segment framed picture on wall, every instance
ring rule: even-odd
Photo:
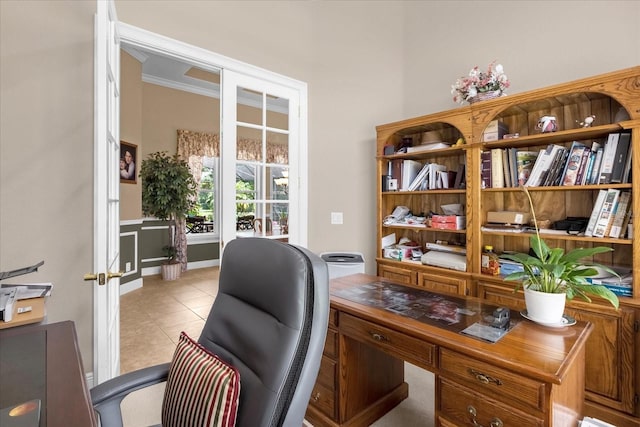
[[[120,151],[120,183],[131,183],[135,185],[137,173],[136,167],[137,157],[137,145],[131,144],[121,140]]]

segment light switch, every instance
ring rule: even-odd
[[[343,224],[343,213],[341,212],[332,212],[331,215],[331,224]]]

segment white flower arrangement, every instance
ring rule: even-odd
[[[511,85],[507,76],[504,72],[503,66],[495,61],[488,65],[487,71],[480,71],[478,65],[471,69],[468,76],[457,79],[456,83],[452,87],[451,94],[452,92],[454,102],[462,104],[466,101],[470,101],[470,99],[475,97],[480,93],[500,91],[500,94]]]

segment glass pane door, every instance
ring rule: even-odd
[[[223,101],[223,161],[222,170],[224,191],[223,214],[226,218],[233,217],[234,231],[225,225],[233,221],[223,220],[223,242],[239,237],[260,237],[294,242],[297,238],[290,224],[296,224],[298,211],[296,183],[298,174],[299,131],[297,115],[292,116],[291,111],[298,111],[298,96],[296,91],[275,84],[225,72],[223,79],[224,96]],[[228,158],[229,152],[234,153],[233,169]],[[233,182],[233,189],[228,186],[228,182]],[[230,104],[231,97],[235,103]]]

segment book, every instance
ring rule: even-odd
[[[525,186],[540,186],[541,182],[541,178],[548,169],[553,161],[558,150],[563,149],[565,147],[555,144],[550,144],[545,148],[540,150],[539,154],[534,165],[529,178],[525,184]]]
[[[518,187],[518,177],[517,156],[517,152],[518,152],[517,148],[508,148],[509,156],[509,161],[511,176],[512,187]]]
[[[428,177],[428,185],[427,189],[435,189],[442,188],[440,184],[441,182],[441,173],[446,171],[446,166],[435,163],[431,163],[429,172]]]
[[[589,162],[591,149],[589,147],[585,147],[584,151],[583,152],[581,162],[578,171],[575,183],[575,185],[581,185],[583,182],[586,171],[587,166]]]
[[[589,156],[585,173],[580,184],[585,185],[589,184],[591,181],[591,177],[595,160],[596,154],[596,153],[593,149],[590,149]]]
[[[466,186],[466,168],[464,163],[462,163],[458,165],[458,169],[456,173],[456,177],[454,185],[454,188],[460,189],[461,188],[465,188]]]
[[[422,183],[427,176],[427,175],[429,171],[430,167],[429,163],[425,163],[420,170],[416,176],[409,185],[407,189],[407,190],[412,191],[419,189]]]
[[[419,162],[414,160],[407,159],[402,161],[402,186],[398,187],[403,191],[407,191],[412,182],[420,171],[423,165]]]
[[[481,188],[492,188],[492,183],[491,179],[492,175],[491,170],[491,152],[487,150],[481,153]]]
[[[627,183],[631,182],[632,159],[632,151],[633,147],[631,143],[629,150],[627,158],[627,162],[626,162],[624,171],[623,172],[623,183]]]
[[[608,137],[606,142],[604,146],[604,150],[601,164],[600,168],[600,172],[597,184],[607,184],[611,182],[611,176],[615,159],[615,155],[620,134],[618,133],[611,133]]]
[[[615,210],[615,212],[611,227],[608,236],[614,238],[619,238],[623,236],[625,231],[624,232],[623,226],[625,219],[629,212],[631,208],[631,193],[628,191],[623,191],[620,195]]]
[[[568,186],[575,185],[578,173],[579,168],[582,161],[582,155],[586,147],[585,145],[579,142],[574,141],[570,148],[569,154],[563,173],[561,180],[561,185]]]
[[[537,157],[539,153],[534,151],[519,151],[519,149],[516,153],[517,175],[517,181],[518,185],[524,185],[528,179]]]
[[[595,227],[597,219],[607,194],[607,190],[601,189],[598,194],[591,213],[589,221],[585,230],[585,236],[593,236],[593,231]]]
[[[504,178],[504,187],[508,188],[512,187],[511,176],[509,157],[509,154],[507,149],[503,149],[501,150],[502,154],[502,158]]]
[[[568,149],[562,148],[557,151],[555,156],[547,172],[542,175],[541,179],[540,186],[549,186],[556,185],[560,182],[562,173],[568,156]]]
[[[593,237],[606,237],[608,234],[612,223],[616,205],[621,191],[617,189],[608,189],[607,193],[598,216],[593,232]]]
[[[610,180],[611,183],[621,183],[623,180],[623,175],[626,165],[626,161],[630,151],[630,146],[631,134],[628,132],[622,132],[619,137],[613,164]]]
[[[599,179],[601,162],[604,150],[602,146],[601,146],[596,149],[596,156],[594,162],[593,168],[589,184],[597,184]]]
[[[491,150],[491,170],[492,174],[491,176],[492,188],[504,188],[505,184],[504,177],[504,167],[502,155],[503,149],[495,148]]]

